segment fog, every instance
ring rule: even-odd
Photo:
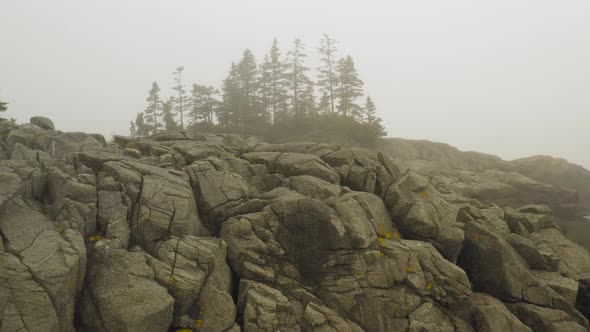
[[[238,59],[245,48],[250,48],[260,61],[270,47],[273,37],[277,37],[284,54],[295,37],[302,38],[310,55],[314,53],[323,32],[339,41],[339,56],[352,54],[367,92],[374,100],[390,136],[444,142],[462,149],[496,154],[506,159],[542,154],[562,157],[590,169],[590,19],[590,4],[587,0],[557,1],[550,0],[492,1],[427,0],[389,1],[275,1],[250,1],[54,0],[50,1],[2,0],[0,4],[0,99],[10,103],[8,114],[23,122],[33,115],[49,116],[60,130],[126,134],[135,114],[145,109],[145,99],[152,82],[157,80],[166,96],[172,83],[172,70],[184,64],[186,81],[218,86],[227,74],[231,61]]]

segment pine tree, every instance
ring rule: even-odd
[[[130,131],[130,136],[134,138],[137,136],[137,128],[134,122],[132,121],[130,122],[130,126],[129,133]]]
[[[219,93],[218,90],[211,86],[200,85],[194,83],[191,92],[191,103],[192,107],[191,111],[191,115],[193,119],[193,124],[197,124],[199,122],[206,122],[213,125],[213,118],[214,110],[218,103],[218,99],[215,99],[214,95]]]
[[[184,130],[184,116],[187,111],[187,105],[189,102],[189,97],[186,95],[185,86],[182,81],[182,73],[184,69],[184,66],[179,66],[173,74],[174,76],[175,85],[172,89],[177,92],[178,96],[174,98],[174,107],[175,113],[179,116],[180,120],[180,126],[181,130]]]
[[[338,82],[336,75],[336,54],[337,50],[336,47],[337,41],[324,33],[318,50],[320,54],[320,60],[322,64],[318,69],[318,80],[317,84],[322,92],[329,97],[329,113],[331,114],[335,113],[335,105],[334,101]]]
[[[300,113],[305,117],[309,117],[318,115],[318,110],[315,102],[315,98],[314,85],[310,79],[306,84],[304,84],[300,94],[300,99],[299,106],[301,110]]]
[[[6,102],[5,102],[0,101],[0,112],[3,112],[7,110],[9,108],[7,107],[8,103]]]
[[[163,120],[165,128],[167,131],[171,131],[178,130],[179,127],[174,118],[173,111],[174,97],[170,97],[168,101],[164,102],[162,106]]]
[[[259,89],[260,100],[262,109],[265,115],[272,114],[271,103],[272,90],[272,86],[271,77],[272,77],[271,64],[268,55],[265,55],[264,60],[259,66],[260,70]]]
[[[152,87],[146,100],[149,103],[145,111],[145,115],[144,122],[149,126],[152,131],[152,133],[156,133],[162,124],[158,122],[158,117],[161,116],[162,103],[160,99],[159,94],[160,89],[157,82],[153,82]]]
[[[136,136],[141,137],[143,137],[148,136],[151,129],[145,122],[144,119],[144,114],[143,112],[139,112],[136,117],[135,123],[136,129]]]
[[[287,97],[286,64],[281,59],[281,53],[276,38],[273,39],[273,43],[262,69],[263,75],[262,82],[268,85],[268,107],[272,122],[276,123],[278,113],[282,113],[286,111],[287,107]]]
[[[258,93],[260,89],[259,84],[258,71],[256,62],[253,54],[249,49],[245,49],[241,60],[238,64],[238,79],[240,87],[241,104],[240,125],[248,127],[252,127],[258,124],[265,122],[262,106]]]
[[[304,43],[298,38],[296,38],[293,46],[293,50],[288,53],[288,60],[287,64],[288,68],[287,76],[291,91],[290,95],[292,114],[297,118],[304,118],[306,109],[305,106],[308,102],[304,100],[309,99],[310,91],[313,92],[313,88],[308,88],[312,83],[306,73],[310,68],[305,67],[303,62],[306,56],[304,52]]]
[[[239,116],[241,112],[241,106],[240,85],[238,79],[238,66],[233,62],[227,77],[223,82],[222,89],[222,100],[221,105],[217,110],[217,117],[220,125],[225,127],[230,126],[238,126],[240,122]]]
[[[319,100],[319,102],[317,106],[317,110],[319,114],[332,114],[331,109],[331,101],[330,96],[326,93],[324,92],[321,96]]]
[[[359,79],[352,57],[349,55],[345,58],[339,60],[337,68],[339,83],[337,94],[339,99],[338,110],[343,116],[347,116],[358,117],[360,112],[361,107],[356,102],[356,98],[363,96],[363,81]]]
[[[378,117],[376,111],[376,107],[371,97],[369,95],[366,99],[365,105],[363,109],[363,122],[369,126],[375,134],[376,134],[380,137],[387,135],[386,129],[382,124],[382,119]]]

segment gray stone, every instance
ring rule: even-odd
[[[476,331],[483,332],[507,331],[518,332],[532,332],[532,330],[520,321],[502,302],[495,298],[485,294],[479,293],[473,293],[470,300],[469,304],[472,310],[472,316],[473,326]]]
[[[71,232],[66,235],[55,224],[50,222],[46,217],[21,201],[17,200],[8,202],[0,215],[0,231],[4,237],[6,251],[18,257],[34,279],[42,288],[53,304],[55,312],[61,330],[70,331],[74,329],[73,323],[74,313],[74,296],[81,286],[84,276],[86,261],[86,253],[81,236],[76,232]]]
[[[309,175],[314,176],[326,181],[336,184],[340,182],[340,177],[333,169],[317,156],[308,154],[292,153],[284,153],[277,158],[276,163],[276,168],[278,172],[286,176]]]
[[[300,331],[301,327],[297,321],[295,311],[288,299],[280,291],[259,283],[247,281],[243,279],[240,282],[240,293],[238,301],[238,305],[243,314],[243,327],[245,332],[256,331],[263,331],[267,332],[283,330],[290,331]]]
[[[433,331],[434,332],[451,332],[455,331],[454,327],[449,318],[431,303],[425,303],[409,315],[409,332]]]
[[[131,148],[125,148],[123,151],[123,155],[126,156],[136,159],[142,158],[141,157],[141,153],[139,150]]]
[[[189,184],[189,178],[185,173],[174,170],[168,170],[132,161],[108,161],[101,168],[105,177],[111,177],[121,184],[121,188],[125,195],[121,195],[126,207],[132,211],[129,223],[131,230],[131,239],[142,246],[145,250],[152,254],[159,243],[168,239],[172,236],[196,235],[200,234],[202,227],[193,192]]]
[[[545,284],[554,290],[573,306],[575,306],[578,292],[578,282],[570,278],[564,277],[558,272],[551,272],[532,270],[531,273],[541,282]]]
[[[398,227],[406,238],[431,242],[443,255],[447,259],[454,262],[458,256],[464,236],[463,231],[456,225],[457,208],[444,200],[439,192],[422,177],[414,173],[409,172],[397,182],[388,189],[385,201],[386,206],[390,209],[394,224]]]
[[[242,203],[246,202],[250,197],[250,191],[248,186],[244,179],[237,174],[226,171],[219,171],[208,161],[197,161],[185,169],[189,175],[191,183],[199,210],[206,217],[209,224],[215,232],[219,227],[220,223],[226,219],[225,213],[227,209],[237,206]]]
[[[474,222],[470,221],[466,223],[464,247],[458,264],[467,272],[475,290],[485,292],[502,300],[513,302],[522,301],[538,305],[565,311],[580,321],[584,321],[583,317],[575,309],[571,304],[552,289],[535,278],[529,271],[512,247],[498,235],[487,230]]]
[[[49,297],[42,287],[34,280],[28,269],[16,256],[6,253],[0,253],[0,288],[0,331],[43,331],[54,332],[68,330],[68,326],[64,326],[60,330],[60,326],[54,305]]]
[[[572,332],[579,332],[588,331],[587,327],[580,324],[564,311],[547,308],[526,303],[509,304],[509,307],[520,320],[534,331],[537,332],[561,332],[565,331]]]
[[[162,286],[166,287],[175,300],[174,311],[175,321],[180,321],[182,316],[188,317],[191,324],[181,327],[190,328],[201,328],[216,331],[223,331],[231,327],[234,323],[236,315],[236,309],[231,296],[231,276],[229,268],[226,263],[226,248],[224,240],[189,237],[181,239],[172,239],[165,242],[159,247],[155,258],[147,255],[148,261],[155,273],[155,278]],[[197,326],[196,321],[202,322]]]
[[[321,199],[325,199],[331,197],[337,197],[342,193],[342,188],[339,186],[312,176],[306,175],[301,176],[295,176],[289,178],[289,184],[291,189],[304,195],[313,198]]]
[[[527,238],[521,236],[514,233],[512,233],[505,239],[527,263],[531,268],[542,270],[546,270],[551,271],[552,267],[547,261],[541,253],[533,241]]]
[[[81,300],[81,328],[88,330],[102,329],[117,331],[165,331],[171,325],[174,301],[167,291],[154,280],[154,273],[147,264],[144,255],[137,253],[133,253],[120,249],[108,249],[95,252],[92,256],[87,279],[87,287]]]
[[[558,259],[558,265],[559,271],[566,276],[575,280],[579,279],[581,274],[590,272],[590,255],[587,250],[573,242],[565,238],[563,234],[556,229],[552,228],[544,229],[536,233],[532,234],[532,239],[539,248],[547,252],[547,256],[555,255]]]
[[[43,129],[48,130],[55,130],[55,127],[53,121],[48,118],[40,116],[35,116],[30,118],[30,124],[35,125]]]

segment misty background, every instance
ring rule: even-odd
[[[59,130],[97,132],[107,135],[128,133],[129,124],[146,106],[145,99],[153,81],[159,82],[163,96],[169,95],[175,67],[185,65],[185,82],[219,86],[226,75],[232,60],[238,59],[244,49],[250,48],[260,62],[276,36],[284,55],[296,36],[302,38],[307,47],[308,65],[314,69],[318,64],[315,51],[323,32],[339,41],[339,56],[351,54],[368,93],[374,100],[390,136],[446,142],[461,149],[496,154],[507,160],[539,154],[561,157],[590,169],[590,19],[590,3],[586,0],[558,1],[545,0],[497,1],[422,0],[394,1],[315,1],[309,0],[287,1],[203,1],[103,0],[99,1],[59,0],[46,1],[2,0],[0,4],[0,100],[9,101],[8,115],[23,121],[36,114],[51,117]]]

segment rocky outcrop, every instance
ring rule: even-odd
[[[546,156],[535,156],[533,157],[519,159],[511,162],[518,172],[533,179],[559,187],[575,189],[579,194],[580,202],[590,214],[590,172],[581,166],[570,163],[563,159]]]
[[[461,151],[447,144],[433,142],[392,138],[383,139],[377,149],[400,163],[403,168],[410,168],[422,174],[438,176],[466,195],[488,203],[492,202],[502,206],[521,206],[532,202],[549,205],[560,217],[569,218],[590,213],[590,171],[562,159],[545,156],[538,156],[510,161],[505,161],[496,156],[473,152]]]
[[[323,143],[270,144],[250,136],[163,132],[147,138],[115,137],[114,143],[104,142],[99,135],[57,132],[45,119],[35,119],[25,126],[1,124],[0,197],[0,330],[59,331],[164,331],[168,330],[229,331],[571,331],[588,329],[590,254],[563,236],[552,210],[532,199],[522,206],[504,207],[475,194],[476,182],[467,176],[459,181],[403,169],[404,165],[378,152]],[[509,182],[500,173],[488,172],[486,182],[499,179],[500,187]],[[475,169],[486,163],[456,160]],[[504,164],[492,158],[480,157],[486,161]]]

